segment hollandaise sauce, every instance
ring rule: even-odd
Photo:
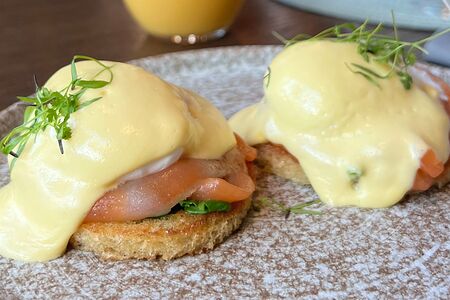
[[[173,153],[182,151],[182,156],[203,159],[217,159],[236,145],[236,141],[225,119],[216,108],[200,96],[167,83],[138,67],[117,62],[103,62],[111,67],[115,79],[103,88],[86,90],[80,101],[101,97],[101,99],[72,114],[69,123],[72,133],[70,139],[64,141],[64,154],[60,153],[53,128],[49,127],[28,142],[12,170],[10,183],[0,189],[0,255],[24,261],[46,261],[60,256],[65,250],[69,239],[76,230],[97,200],[108,191],[116,187],[120,179],[138,169]],[[55,73],[44,86],[51,90],[62,90],[71,80],[71,68],[67,66]],[[76,64],[79,78],[88,79],[95,77],[102,69],[96,62],[84,61]],[[107,74],[101,74],[97,79],[108,80]]]
[[[429,95],[415,85],[406,90],[394,73],[376,84],[352,70],[352,64],[357,64],[380,74],[389,74],[390,66],[373,61],[369,63],[359,54],[355,43],[337,42],[326,40],[300,42],[286,48],[275,58],[270,66],[270,73],[265,78],[265,95],[262,101],[239,112],[231,118],[230,123],[233,129],[251,145],[269,142],[283,145],[300,163],[310,182],[322,201],[335,206],[388,207],[401,200],[412,187],[422,157],[430,148],[440,162],[445,163],[449,157],[449,118],[438,99]]]

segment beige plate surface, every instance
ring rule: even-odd
[[[336,209],[325,207],[321,216],[293,215],[288,219],[271,210],[252,211],[240,230],[212,252],[192,257],[186,257],[169,262],[159,261],[128,261],[116,262],[102,261],[91,254],[72,250],[61,258],[47,263],[27,264],[0,258],[0,297],[25,298],[125,298],[160,297],[217,298],[221,297],[270,298],[276,297],[339,298],[351,297],[377,299],[389,296],[396,298],[448,298],[450,291],[450,199],[450,185],[440,190],[435,189],[420,195],[414,195],[391,209],[363,210],[354,208]],[[257,101],[262,95],[262,78],[267,65],[280,48],[276,46],[253,46],[222,48],[178,53],[141,59],[132,62],[156,73],[165,79],[193,90],[210,99],[228,116],[247,105]],[[258,184],[256,198],[266,195],[291,204],[316,198],[313,190],[270,176],[264,176]],[[20,106],[15,105],[0,113],[0,136],[20,120]],[[0,184],[7,182],[5,159],[1,158],[0,165]],[[450,71],[433,67],[435,73],[449,80]]]

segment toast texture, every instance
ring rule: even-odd
[[[200,215],[189,214],[181,210],[159,218],[150,218],[139,221],[125,222],[99,222],[82,224],[70,240],[70,244],[76,249],[93,252],[104,259],[120,260],[129,259],[159,259],[168,260],[187,255],[193,255],[210,250],[220,243],[239,227],[246,215],[251,205],[251,199],[233,203],[231,211],[225,212],[219,212]]]
[[[270,143],[265,143],[252,146],[257,148],[258,154],[255,164],[261,169],[266,172],[275,174],[276,175],[294,181],[303,185],[310,184],[309,181],[297,159],[281,146]]]

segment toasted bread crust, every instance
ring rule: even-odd
[[[310,183],[297,159],[281,146],[270,143],[265,143],[254,146],[258,151],[258,155],[256,161],[257,166],[261,168],[262,170],[299,183],[305,185]]]
[[[201,253],[212,249],[239,227],[251,204],[251,199],[233,203],[231,211],[224,213],[211,213],[203,215],[194,215],[181,211],[158,218],[151,218],[138,221],[119,223],[92,223],[82,224],[78,230],[70,239],[70,243],[74,248],[93,252],[103,258],[119,260],[128,259],[155,259],[160,258],[168,260],[182,256]]]
[[[299,183],[305,185],[310,183],[297,159],[281,146],[270,143],[265,143],[254,146],[258,151],[258,155],[256,163],[259,166],[265,171]],[[450,182],[450,161],[447,162],[445,171],[436,180],[435,185],[440,188]]]

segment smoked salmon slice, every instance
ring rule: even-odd
[[[246,145],[241,139],[237,138],[237,146],[224,155],[221,160],[207,160],[183,158],[167,168],[157,173],[124,183],[115,189],[108,192],[97,201],[83,222],[119,222],[136,220],[168,214],[175,205],[184,199],[203,200],[219,200],[229,202],[234,202],[244,200],[251,196],[256,187],[247,170],[246,161],[256,159],[256,150]]]
[[[424,191],[428,189],[437,181],[436,178],[443,174],[447,173],[450,167],[448,159],[446,165],[442,162],[438,160],[434,151],[430,149],[422,156],[420,167],[417,172],[411,191]],[[431,72],[425,69],[418,68],[425,72],[429,79],[439,86],[441,90],[439,96],[440,100],[447,112],[450,118],[450,87],[445,81],[431,73]]]
[[[438,160],[433,150],[429,149],[422,157],[420,167],[417,173],[411,191],[424,191],[428,189],[436,182],[436,178],[442,174],[448,171],[449,165],[445,166],[442,162]]]
[[[219,199],[226,202],[235,202],[247,199],[256,187],[251,177],[246,172],[232,173],[224,179],[218,178],[208,178],[201,181],[197,189],[191,196],[192,199],[199,200]]]
[[[411,191],[417,192],[424,191],[428,190],[433,184],[434,182],[434,178],[430,176],[421,169],[419,169],[416,174],[416,175]]]
[[[422,156],[421,161],[420,169],[428,175],[433,178],[435,178],[439,176],[444,170],[444,165],[441,161],[440,162],[436,156],[435,152],[430,149]]]

